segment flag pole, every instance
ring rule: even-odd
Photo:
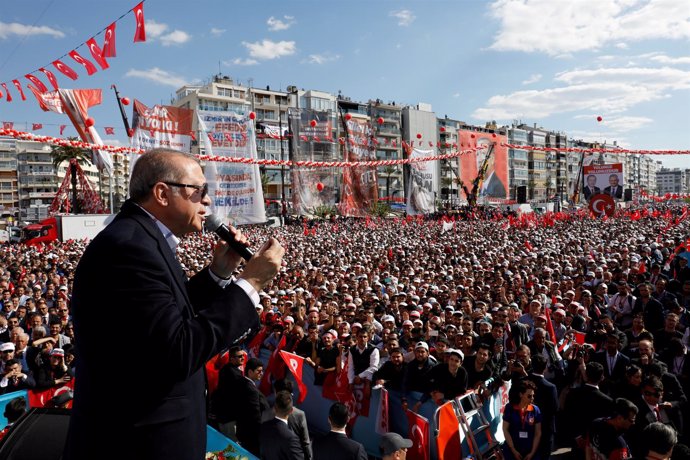
[[[111,87],[114,91],[120,111],[122,119],[125,129],[125,131],[128,137],[131,137],[130,132],[130,128],[127,116],[123,105],[117,88],[115,84],[112,84]]]

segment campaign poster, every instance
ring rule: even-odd
[[[508,150],[505,146],[507,139],[505,135],[495,133],[481,132],[460,129],[458,135],[461,149],[480,147],[486,147],[475,152],[460,155],[460,167],[459,176],[467,190],[471,192],[475,185],[480,188],[476,196],[480,202],[484,198],[496,198],[505,199],[509,198],[508,179]],[[479,170],[484,167],[483,179],[478,178]],[[491,154],[486,161],[490,146],[494,146]]]
[[[259,165],[219,161],[208,161],[204,171],[209,187],[209,194],[211,198],[211,212],[232,225],[262,223],[266,221],[265,208]],[[254,123],[248,116],[224,111],[197,111],[199,126],[206,156],[257,159]]]
[[[611,196],[616,201],[621,201],[624,196],[624,182],[623,167],[622,163],[616,163],[612,164],[591,164],[583,166],[583,172],[582,197],[589,202],[594,195],[601,193]]]
[[[134,130],[132,141],[133,147],[149,150],[155,148],[169,148],[190,153],[190,149],[194,111],[190,109],[159,105],[148,107],[139,101],[135,99],[134,104],[132,125]]]
[[[376,166],[358,166],[343,169],[343,191],[339,206],[341,214],[345,216],[364,217],[378,198]],[[347,132],[346,141],[344,145],[345,160],[349,162],[372,161],[376,159],[376,147],[373,141],[374,132],[369,121],[363,120],[350,119],[345,122]]]
[[[408,183],[407,198],[407,207],[406,211],[408,215],[421,215],[435,212],[435,201],[434,192],[437,188],[438,178],[436,164],[434,161],[413,162],[410,163],[410,174]],[[410,159],[433,156],[434,150],[422,150],[414,149],[409,156]]]

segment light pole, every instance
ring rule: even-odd
[[[278,98],[279,112],[279,137],[280,147],[281,169],[281,207],[282,205],[282,201],[286,199],[285,182],[285,167],[283,162],[284,160],[284,151],[283,140],[284,138],[282,126],[282,98],[280,97]]]

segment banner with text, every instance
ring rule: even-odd
[[[505,146],[507,142],[506,136],[493,133],[464,130],[459,130],[458,135],[461,146],[471,148],[485,146],[487,148],[474,152],[465,154],[460,157],[460,178],[470,192],[476,180],[479,188],[477,195],[478,199],[487,198],[498,198],[505,199],[509,198],[508,191],[508,152]],[[477,181],[478,174],[483,165],[484,169],[483,180]],[[490,145],[494,145],[491,156],[486,160]]]
[[[340,213],[345,216],[364,217],[372,205],[377,201],[378,193],[376,167],[360,166],[343,169],[343,188],[340,203]],[[376,160],[376,148],[372,137],[374,132],[369,121],[350,119],[345,122],[347,130],[344,159],[349,162]]]
[[[255,164],[226,163],[213,161],[206,163],[205,174],[209,187],[209,195],[212,201],[210,211],[222,219],[235,225],[261,223],[266,221],[265,207],[259,166]],[[229,112],[207,111],[198,111],[198,118],[205,154],[223,157],[246,158],[257,159],[254,123],[248,116]]]
[[[146,150],[157,148],[169,148],[185,152],[190,152],[190,148],[194,111],[190,109],[180,108],[169,106],[156,105],[150,108],[135,99],[134,103],[132,124],[134,131],[132,139],[132,146]]]
[[[622,200],[624,196],[624,182],[623,167],[622,163],[606,164],[594,164],[583,165],[583,182],[582,197],[588,202],[593,195],[600,193],[609,195],[615,200]]]
[[[421,215],[435,212],[435,201],[434,192],[437,188],[438,177],[437,170],[437,162],[432,161],[416,162],[410,164],[410,174],[408,183],[407,198],[407,215]],[[424,157],[428,157],[433,155],[433,150],[422,150],[414,149],[409,156],[410,159]]]

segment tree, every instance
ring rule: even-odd
[[[53,145],[51,148],[52,163],[56,173],[63,162],[70,162],[70,168],[72,192],[72,210],[75,214],[79,212],[79,206],[77,188],[77,172],[76,164],[85,165],[91,163],[90,155],[90,151],[82,148],[65,145]],[[74,141],[78,141],[77,137],[71,137],[67,140]]]

